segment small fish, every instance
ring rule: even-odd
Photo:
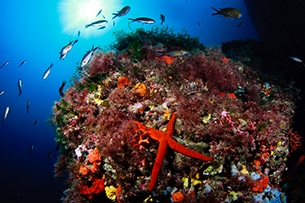
[[[21,79],[18,79],[18,84],[17,84],[19,92],[18,96],[20,96],[22,93],[22,89],[23,83]]]
[[[27,115],[30,107],[30,100],[27,100],[26,107],[26,113]]]
[[[42,79],[46,79],[50,73],[51,69],[52,68],[54,64],[52,62],[50,65],[46,70],[43,75]]]
[[[137,18],[129,18],[127,19],[132,21],[130,22],[137,22],[145,24],[154,24],[155,22],[155,20],[150,18],[144,17],[141,17]]]
[[[4,122],[7,118],[10,110],[9,106],[7,106],[4,113],[3,117],[2,124],[4,124]]]
[[[53,175],[51,175],[48,182],[50,183],[53,182],[54,179]]]
[[[92,49],[85,54],[82,59],[81,62],[80,66],[81,68],[84,67],[89,63],[93,56],[95,51],[99,48],[97,47],[94,48],[94,46],[92,46]]]
[[[97,17],[102,13],[102,9],[100,9],[97,14],[96,17]],[[106,19],[104,15],[101,16],[105,19]]]
[[[303,63],[303,62],[300,58],[293,56],[289,56],[289,58],[290,58],[294,61],[299,63]]]
[[[3,63],[0,67],[1,70],[4,66],[5,66],[9,64],[9,61],[7,61]]]
[[[78,31],[78,39],[80,36],[80,31]]]
[[[60,60],[63,60],[71,49],[73,48],[74,44],[75,44],[79,41],[77,39],[75,40],[70,42],[66,45],[63,47],[62,48],[60,52],[59,51],[60,56]]]
[[[160,14],[160,15],[161,24],[162,26],[165,21],[165,15],[164,14]]]
[[[55,151],[58,151],[60,149],[60,145],[58,143],[55,148]]]
[[[124,7],[119,11],[116,13],[111,14],[114,15],[112,19],[117,18],[115,17],[120,17],[124,16],[128,14],[131,8],[130,6],[126,6]]]
[[[305,63],[299,58],[295,56],[289,56],[289,58],[298,63],[302,64],[303,67],[305,67]]]
[[[24,60],[19,64],[19,68],[20,67],[26,63],[26,60]]]
[[[38,122],[38,120],[35,120],[33,124],[34,125],[36,125]]]
[[[6,92],[3,90],[1,91],[0,92],[0,96],[4,94]]]
[[[107,28],[105,27],[107,26],[102,26],[96,29],[98,29],[99,30]]]
[[[20,176],[23,176],[23,172],[20,168],[18,171],[18,172]]]
[[[60,97],[64,97],[63,89],[66,83],[66,81],[63,81],[60,87],[59,86],[59,91]]]
[[[85,28],[92,27],[99,27],[104,26],[109,22],[106,20],[100,20],[93,22],[89,24],[85,25]]]
[[[52,156],[53,151],[52,150],[50,151],[49,152],[47,156],[47,160],[48,159]]]
[[[189,52],[183,49],[174,49],[170,50],[166,52],[156,52],[162,55],[167,55],[173,57],[178,57],[185,56],[189,54]]]
[[[241,27],[243,24],[243,22],[240,22],[237,26],[237,27]]]
[[[101,8],[96,15],[97,18],[100,14],[101,14],[102,10]]]
[[[218,10],[220,9],[215,9],[213,6],[212,9],[213,9],[217,12],[212,14],[213,15],[221,15],[227,18],[241,18],[242,16],[241,12],[238,9],[230,7],[225,8]]]
[[[34,149],[34,145],[31,145],[29,149],[29,155],[31,155]]]

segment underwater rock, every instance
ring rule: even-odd
[[[291,95],[282,91],[278,86],[271,84],[267,87],[265,81],[260,80],[255,71],[242,63],[225,58],[220,49],[212,48],[188,50],[191,54],[175,58],[170,64],[153,57],[158,41],[141,41],[141,54],[134,60],[133,52],[127,49],[115,52],[97,52],[85,71],[73,85],[69,87],[62,98],[53,107],[53,121],[57,134],[56,141],[62,148],[56,169],[60,175],[65,171],[69,178],[69,189],[65,190],[64,202],[84,202],[101,199],[106,196],[112,201],[123,202],[142,202],[146,201],[179,202],[230,202],[234,201],[247,202],[256,200],[264,190],[282,192],[277,189],[281,181],[281,177],[286,167],[285,163],[289,152],[289,138],[290,126],[294,112],[294,105]],[[152,130],[165,131],[173,112],[176,116],[172,138],[181,145],[193,151],[212,157],[213,161],[202,161],[178,153],[168,147],[160,167],[156,183],[150,193],[148,189],[153,168],[158,152],[159,142],[155,141],[143,128],[140,133],[135,121]],[[236,96],[234,92],[240,89],[244,91]],[[184,40],[189,40],[188,35]]]

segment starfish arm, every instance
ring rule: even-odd
[[[158,177],[158,174],[160,170],[166,154],[167,146],[168,145],[166,140],[164,139],[162,139],[159,144],[158,151],[153,167],[152,172],[150,184],[148,188],[149,191],[153,190],[153,189]]]
[[[165,137],[165,133],[156,129],[152,128],[145,127],[147,128],[147,129],[146,133],[153,139],[159,141],[159,143],[161,139]]]
[[[213,159],[212,157],[206,156],[202,154],[195,151],[191,150],[180,144],[171,138],[167,140],[170,147],[171,148],[176,151],[187,156],[194,158],[199,159],[203,161],[212,161]]]
[[[171,137],[174,133],[174,129],[175,117],[176,117],[174,113],[172,113],[171,117],[167,125],[166,134]]]
[[[165,133],[156,129],[147,127],[139,122],[137,121],[133,121],[137,126],[139,131],[142,131],[143,134],[147,134],[148,135],[153,139],[158,141],[163,137]]]

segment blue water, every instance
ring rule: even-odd
[[[53,166],[58,155],[54,141],[55,129],[47,123],[52,111],[52,107],[55,101],[59,99],[58,89],[63,80],[69,81],[85,52],[90,49],[92,45],[99,46],[103,49],[107,49],[109,44],[114,41],[113,32],[117,30],[131,31],[139,27],[149,29],[153,26],[160,26],[160,13],[164,14],[166,18],[163,26],[168,26],[178,32],[185,30],[193,36],[198,36],[204,45],[218,46],[223,42],[238,39],[258,39],[257,35],[249,18],[242,0],[157,0],[153,1],[143,0],[134,1],[96,0],[64,0],[60,1],[22,0],[1,1],[0,42],[1,48],[0,65],[9,60],[9,64],[0,69],[0,91],[4,90],[4,94],[0,96],[0,113],[2,118],[6,107],[10,108],[8,117],[0,127],[0,182],[1,186],[0,195],[0,202],[5,203],[10,202],[53,203],[58,201],[66,187],[62,182],[53,178]],[[216,8],[235,7],[239,9],[243,15],[241,19],[229,19],[219,16],[212,16],[213,11],[212,6]],[[85,29],[84,25],[103,18],[103,14],[108,21],[106,28],[101,30],[90,28]],[[128,19],[136,17],[149,17],[156,20],[155,25],[143,25],[135,22],[128,26]],[[59,59],[59,52],[62,47],[75,39],[79,40],[63,61]],[[111,19],[113,13],[127,5],[131,6],[130,12],[125,16],[115,19],[115,26]],[[46,80],[42,79],[43,74],[52,62],[54,66]],[[19,78],[23,81],[22,93],[19,97],[17,83]],[[28,114],[26,114],[26,103],[30,99],[30,106]],[[102,12],[98,17],[94,17],[101,8]],[[18,67],[23,60],[27,60],[24,65]],[[34,120],[38,120],[37,124],[33,126]],[[238,27],[240,22],[244,22],[242,26]],[[34,147],[30,154],[30,146]],[[80,31],[80,35],[78,39],[78,31]]]

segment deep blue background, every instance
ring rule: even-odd
[[[59,153],[54,150],[56,146],[54,142],[55,130],[47,122],[52,112],[52,107],[55,101],[59,99],[58,89],[63,80],[70,80],[76,68],[85,52],[90,49],[93,44],[107,50],[109,44],[114,41],[113,32],[122,29],[127,32],[131,31],[129,27],[127,18],[142,17],[150,17],[156,20],[156,25],[142,25],[135,22],[131,24],[132,31],[140,26],[149,29],[153,26],[160,26],[160,13],[164,14],[166,18],[164,26],[168,26],[180,32],[184,29],[193,36],[198,36],[204,45],[218,46],[223,42],[238,39],[259,39],[249,19],[243,0],[157,0],[153,1],[143,0],[131,1],[99,0],[65,0],[59,1],[51,0],[47,1],[35,0],[11,0],[1,2],[0,25],[1,29],[0,34],[0,65],[9,60],[8,65],[0,69],[0,89],[6,92],[0,96],[0,113],[2,117],[6,107],[11,107],[8,117],[0,127],[0,202],[4,203],[11,202],[45,202],[55,202],[60,199],[66,186],[60,181],[53,179],[53,166]],[[98,30],[91,28],[84,29],[84,22],[91,23],[80,15],[83,11],[94,19],[98,8],[92,8],[87,11],[84,2],[90,3],[97,2],[102,4],[102,13],[97,19],[101,19],[103,14],[109,22],[105,30]],[[216,8],[235,7],[242,11],[243,16],[239,19],[229,19],[219,16],[212,16],[213,11],[212,6]],[[81,34],[79,41],[63,61],[59,60],[59,50],[70,41],[77,39],[78,30]],[[111,19],[111,13],[119,10],[126,5],[132,6],[128,15],[115,20],[115,27]],[[51,62],[55,63],[47,80],[42,80],[42,75]],[[17,82],[19,78],[23,80],[22,95],[18,96]],[[29,99],[31,104],[28,114],[26,114],[26,103]],[[30,156],[29,151],[31,144],[35,148]],[[18,67],[23,60],[27,61],[22,67]],[[36,119],[40,120],[37,125],[32,125]],[[53,151],[52,156],[48,159],[48,152]],[[236,27],[240,22],[244,22],[241,27]],[[111,6],[109,2],[115,2]]]

